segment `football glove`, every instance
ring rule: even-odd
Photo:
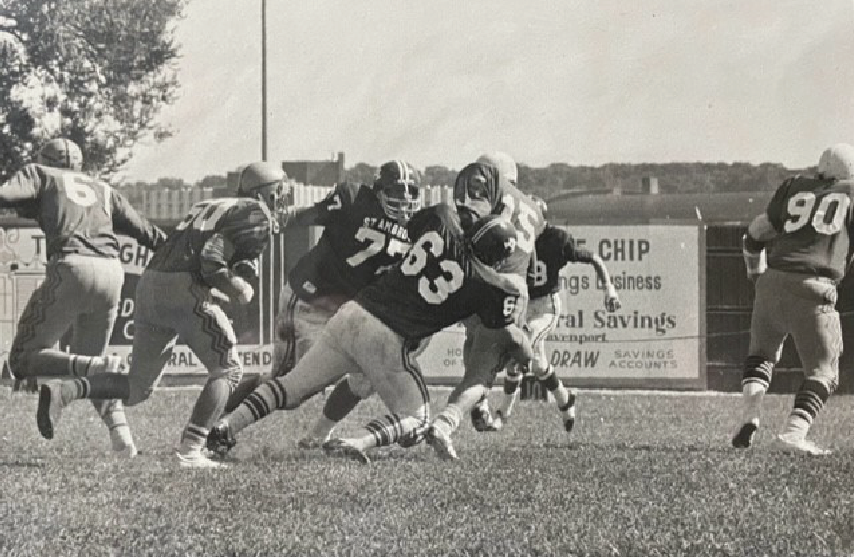
[[[615,312],[621,308],[621,303],[618,295],[613,285],[609,284],[606,290],[604,304],[607,311],[611,313]]]
[[[235,291],[235,301],[241,304],[248,304],[252,299],[254,295],[254,291],[251,285],[242,278],[236,276],[232,279],[231,284]]]

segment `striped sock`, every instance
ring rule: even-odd
[[[131,432],[127,420],[122,402],[118,400],[93,400],[92,402],[109,431],[113,450],[121,450],[134,444]]]
[[[458,405],[454,403],[449,403],[436,417],[433,421],[432,426],[448,436],[452,435],[458,428],[460,424],[462,416],[462,413]]]
[[[811,379],[806,379],[795,397],[794,407],[789,416],[784,434],[795,435],[806,436],[815,418],[830,395],[830,391],[822,382]]]
[[[374,441],[373,446],[377,447],[388,446],[397,442],[404,435],[404,430],[400,418],[397,414],[391,414],[379,419],[373,420],[366,425],[366,429],[372,436]]]
[[[182,433],[179,451],[183,454],[187,454],[193,452],[200,452],[205,445],[209,431],[209,429],[199,425],[189,422],[184,429]]]
[[[231,431],[235,434],[253,423],[262,419],[277,409],[284,409],[287,401],[286,391],[278,378],[265,382],[246,398],[236,410],[225,419]]]
[[[85,399],[89,397],[91,390],[90,382],[85,376],[71,380],[62,381],[60,388],[62,404],[64,406],[75,400]]]
[[[570,398],[570,394],[562,382],[556,375],[551,365],[546,368],[544,375],[539,378],[541,385],[545,388],[554,396],[557,406],[563,412],[564,408],[568,408]]]

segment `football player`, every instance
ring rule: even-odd
[[[535,242],[536,257],[528,271],[527,282],[530,299],[526,314],[526,328],[534,349],[535,357],[532,362],[531,370],[542,386],[552,393],[562,417],[566,431],[570,432],[574,426],[576,415],[576,394],[567,390],[555,373],[546,354],[545,341],[548,335],[554,328],[561,313],[560,286],[559,278],[561,269],[569,263],[589,264],[594,268],[600,282],[605,285],[604,305],[607,311],[614,312],[622,306],[606,265],[599,255],[577,246],[575,239],[568,232],[547,223],[545,229]],[[512,366],[508,368],[504,384],[504,396],[493,425],[498,430],[510,418],[517,395],[523,371],[520,366]],[[548,205],[542,199],[532,196],[545,217]]]
[[[502,157],[483,156],[481,162],[470,163],[459,172],[454,185],[454,198],[464,229],[477,219],[488,214],[500,214],[508,218],[517,230],[518,239],[513,253],[497,269],[508,278],[515,281],[521,294],[516,313],[517,324],[523,326],[528,298],[526,282],[527,271],[534,254],[535,242],[546,224],[539,207],[534,201],[511,184],[506,177],[515,177],[515,162],[509,172]],[[450,438],[459,426],[462,416],[467,412],[471,413],[472,421],[476,429],[485,430],[494,428],[486,400],[488,389],[497,373],[509,363],[505,348],[475,316],[465,321],[466,333],[463,349],[464,377],[449,396],[448,403],[433,421],[434,437],[438,442],[433,444],[442,458],[453,458],[453,449]]]
[[[743,422],[731,442],[737,448],[749,447],[759,426],[762,400],[770,384],[774,366],[780,359],[785,338],[791,335],[795,343],[805,376],[796,396],[784,429],[775,441],[782,448],[814,455],[830,454],[807,438],[811,425],[838,383],[838,367],[842,346],[840,318],[836,308],[838,284],[845,275],[851,260],[851,240],[854,229],[852,202],[854,195],[854,146],[839,143],[822,152],[816,176],[798,176],[785,180],[774,194],[765,211],[751,222],[742,243],[748,278],[755,283],[755,296],[751,322],[749,354],[745,360],[743,376]]]
[[[416,358],[426,339],[440,330],[473,314],[479,315],[484,325],[508,347],[508,355],[525,362],[534,357],[523,331],[514,324],[514,310],[521,292],[492,268],[512,253],[517,236],[511,224],[500,216],[489,216],[473,225],[465,237],[454,207],[440,203],[416,214],[408,225],[413,244],[402,263],[360,292],[334,315],[309,351],[289,374],[268,381],[247,398],[238,409],[213,429],[211,436],[219,445],[232,446],[234,434],[278,409],[295,409],[304,400],[354,369],[364,373],[391,413],[366,425],[366,435],[356,439],[330,439],[322,445],[328,454],[339,454],[368,463],[367,449],[398,443],[409,447],[426,435],[429,427],[429,395]]]
[[[406,223],[421,207],[420,175],[413,165],[403,160],[393,160],[382,164],[372,187],[350,183],[339,184],[325,199],[310,207],[296,211],[288,220],[288,229],[313,225],[324,226],[324,230],[317,244],[296,263],[281,291],[276,326],[276,339],[274,351],[273,376],[285,375],[309,349],[328,321],[341,305],[402,259],[410,244]],[[300,448],[317,448],[328,438],[336,424],[348,414],[360,400],[372,394],[371,384],[358,373],[354,373],[338,384],[328,397],[321,416],[310,433],[299,441]],[[266,378],[258,376],[244,381],[238,391],[230,399],[226,409],[230,412]]]
[[[132,237],[149,249],[157,249],[165,239],[165,234],[136,212],[124,196],[99,179],[82,172],[83,158],[79,146],[67,139],[52,139],[40,149],[36,164],[27,165],[0,186],[0,206],[16,208],[20,216],[36,219],[45,235],[47,263],[45,280],[32,294],[20,318],[9,356],[9,367],[16,379],[38,377],[84,376],[105,371],[116,372],[121,364],[118,356],[104,356],[116,318],[125,273],[119,258],[120,246],[116,234],[121,233]],[[137,453],[120,401],[92,400],[110,433],[112,448],[118,455],[133,456]],[[53,348],[69,328],[72,328],[71,353]]]
[[[129,407],[149,399],[180,335],[208,371],[209,377],[199,396],[181,436],[177,457],[180,466],[208,468],[222,466],[202,452],[209,430],[222,413],[226,400],[243,373],[236,349],[236,338],[231,323],[214,297],[225,295],[233,302],[247,304],[255,294],[249,281],[254,278],[255,262],[284,217],[283,190],[284,172],[273,164],[258,162],[246,166],[240,174],[237,197],[206,200],[195,204],[154,256],[141,276],[136,291],[133,354],[129,375],[106,373],[45,385],[41,388],[37,416],[38,429],[45,438],[52,439],[62,408],[74,400],[84,398],[122,398]]]

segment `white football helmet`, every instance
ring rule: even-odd
[[[71,140],[60,138],[49,140],[40,150],[37,156],[37,163],[42,165],[47,166],[78,171],[82,169],[83,159],[82,152],[79,146]]]
[[[240,173],[237,193],[238,197],[252,197],[266,204],[275,217],[278,224],[283,226],[287,218],[285,183],[287,176],[281,168],[274,164],[266,162],[255,162],[246,166]]]
[[[854,146],[846,143],[838,143],[826,149],[821,155],[818,166],[818,173],[826,178],[831,178],[841,180],[846,180],[854,178]]]
[[[476,162],[486,163],[491,164],[499,170],[499,175],[505,178],[512,186],[517,186],[518,178],[518,168],[514,159],[506,153],[499,151],[493,153],[481,155]]]

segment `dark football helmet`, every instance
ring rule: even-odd
[[[49,141],[41,148],[37,156],[37,163],[42,165],[47,166],[78,171],[82,170],[83,160],[82,151],[78,145],[70,140],[62,138],[57,138]]]
[[[408,162],[401,160],[393,160],[383,164],[380,168],[379,173],[374,182],[374,190],[387,216],[404,225],[422,206],[421,191],[421,178],[419,172]]]
[[[489,214],[479,219],[467,230],[465,234],[474,256],[485,265],[492,267],[497,266],[513,253],[516,247],[517,238],[515,227],[505,216]]]

